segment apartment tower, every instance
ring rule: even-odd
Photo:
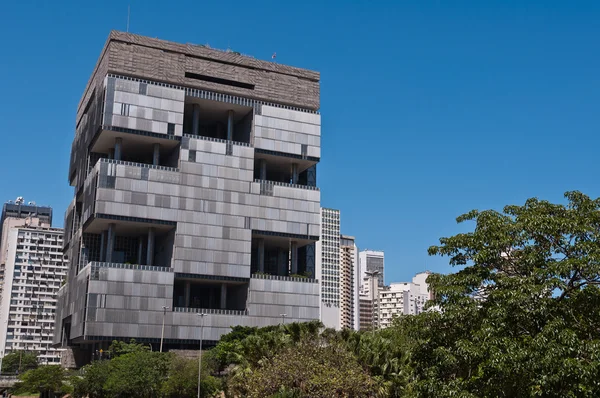
[[[75,367],[87,362],[95,351],[108,348],[112,339],[136,339],[158,349],[162,340],[166,350],[197,349],[200,337],[207,343],[215,342],[234,325],[265,326],[279,323],[319,319],[319,284],[315,276],[315,246],[320,234],[320,193],[316,183],[316,167],[320,159],[319,73],[260,60],[229,51],[219,51],[203,46],[176,43],[114,31],[109,36],[78,106],[68,179],[76,194],[66,213],[64,247],[70,263],[67,284],[59,291],[59,305],[54,344],[68,346]],[[204,322],[204,336],[200,336],[200,322]]]
[[[354,237],[346,235],[341,235],[340,240],[340,324],[341,328],[347,328],[357,330],[359,329],[359,288],[360,284],[358,266],[358,249],[356,245]]]
[[[3,274],[2,296],[0,300],[0,358],[12,351],[37,351],[39,364],[56,364],[60,362],[60,349],[53,346],[53,335],[56,307],[56,295],[66,276],[67,264],[62,253],[63,243],[63,229],[50,228],[51,208],[39,208],[38,216],[32,212],[25,218],[19,217],[19,212],[6,211],[2,227],[3,231],[0,258]],[[10,202],[4,209],[13,208]]]
[[[334,328],[338,331],[341,327],[341,322],[340,301],[341,297],[340,278],[340,211],[335,209],[321,208],[321,229],[320,240],[317,245],[317,249],[319,254],[318,263],[318,267],[321,284],[321,322],[327,327]]]

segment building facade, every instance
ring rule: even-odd
[[[365,277],[361,285],[359,300],[359,330],[364,331],[374,330],[380,328],[380,320],[381,316],[380,311],[380,304],[379,300],[382,287],[379,286],[377,274],[372,274]]]
[[[318,260],[320,273],[321,293],[321,321],[326,327],[333,328],[337,330],[341,329],[341,313],[340,302],[341,298],[340,257],[340,211],[335,209],[321,208],[321,230],[320,239],[317,244]]]
[[[340,240],[340,312],[340,327],[359,330],[359,287],[360,283],[359,279],[358,260],[358,250],[354,237],[346,235],[341,235]]]
[[[59,364],[61,349],[53,347],[53,334],[56,311],[56,301],[57,293],[66,276],[67,264],[62,252],[63,242],[63,230],[49,227],[46,223],[34,218],[28,220],[27,226],[24,219],[6,218],[4,225],[3,245],[4,249],[4,277],[3,293],[0,302],[0,355],[3,356],[12,351],[33,351],[38,353],[39,364]]]
[[[367,273],[377,271],[378,273],[378,283],[380,287],[384,287],[384,252],[382,251],[364,250],[359,253],[359,260],[361,277],[361,281],[365,280],[365,277],[367,277]]]
[[[90,360],[91,353],[108,347],[112,339],[130,339],[157,345],[163,338],[166,349],[196,348],[200,338],[199,313],[205,313],[203,341],[216,341],[234,325],[265,326],[281,322],[319,319],[320,305],[315,246],[320,234],[320,192],[316,185],[316,167],[320,159],[319,73],[198,46],[180,44],[119,32],[111,32],[77,110],[76,133],[72,147],[69,181],[77,193],[66,213],[64,249],[71,263],[67,283],[59,292],[59,307],[54,339],[56,345],[68,345],[76,367]]]
[[[381,309],[381,327],[385,328],[391,325],[394,317],[402,315],[415,315],[424,311],[424,305],[433,297],[426,281],[431,272],[424,272],[416,275],[411,282],[392,283],[390,286],[383,289],[379,292],[380,298],[379,300]]]
[[[0,301],[2,296],[4,280],[4,276],[8,254],[8,233],[11,228],[23,226],[30,226],[35,227],[40,226],[47,227],[51,227],[52,219],[52,208],[45,206],[38,206],[31,201],[26,204],[23,197],[19,197],[14,201],[9,201],[3,205],[0,217]]]

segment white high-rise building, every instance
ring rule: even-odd
[[[335,209],[321,208],[321,229],[320,240],[316,243],[318,280],[320,281],[321,291],[321,321],[326,327],[333,328],[337,330],[341,329],[340,294],[340,211]]]
[[[407,282],[391,283],[389,287],[382,289],[379,293],[379,297],[381,321],[381,327],[385,328],[390,326],[394,317],[401,315],[415,315],[423,312],[425,304],[433,297],[426,281],[431,272],[422,272],[413,277],[412,282]]]
[[[382,287],[384,286],[384,251],[364,250],[359,253],[360,279],[363,282],[367,276],[367,273],[376,271],[379,272],[377,277],[379,286]]]
[[[37,352],[39,364],[59,364],[61,349],[52,347],[53,330],[55,321],[57,293],[66,276],[67,264],[62,252],[63,242],[63,230],[49,227],[48,223],[42,223],[34,217],[28,220],[9,218],[4,222],[2,245],[2,258],[4,262],[4,281],[2,298],[0,304],[0,357],[10,352],[23,350]]]

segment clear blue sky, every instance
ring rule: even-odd
[[[324,206],[342,209],[342,233],[356,235],[360,247],[386,250],[386,282],[404,280],[424,269],[448,273],[447,259],[427,257],[426,249],[440,238],[460,231],[454,217],[471,209],[501,208],[505,204],[519,204],[533,196],[561,202],[564,191],[577,189],[597,198],[600,194],[598,155],[600,143],[600,2],[596,1],[350,1],[147,1],[131,0],[131,32],[169,40],[202,44],[238,51],[266,60],[276,51],[278,62],[321,71],[322,161],[317,172]],[[77,103],[110,29],[125,30],[128,1],[87,1],[5,1],[0,10],[0,74],[3,83],[0,98],[0,202],[20,196],[55,207],[55,226],[62,226],[63,213],[73,194],[67,182],[67,169]]]

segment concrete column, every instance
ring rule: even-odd
[[[191,289],[190,282],[188,281],[185,282],[184,293],[184,307],[190,307]]]
[[[100,251],[100,262],[104,262],[106,254],[106,232],[104,231],[101,232]]]
[[[199,135],[200,112],[200,106],[197,104],[193,104],[193,119],[192,134],[197,135]]]
[[[226,301],[227,299],[227,285],[225,284],[221,284],[221,288],[220,307],[222,309],[226,309],[227,305]]]
[[[233,139],[234,117],[234,111],[229,109],[228,114],[227,134],[227,140],[230,141]]]
[[[148,232],[148,236],[147,253],[146,264],[151,266],[153,265],[154,255],[155,232],[154,228],[149,228]]]
[[[291,168],[292,180],[292,184],[297,184],[298,182],[298,165],[297,163],[293,163]]]
[[[143,264],[142,260],[143,261],[143,238],[141,235],[138,239],[138,253],[137,262],[140,266],[141,265]]]
[[[114,248],[115,232],[116,224],[112,223],[108,224],[107,239],[106,260],[108,263],[112,262],[112,256]]]
[[[258,271],[262,273],[264,273],[265,254],[264,239],[260,238],[259,240],[258,238]]]
[[[122,138],[116,138],[115,140],[114,155],[114,159],[117,160],[121,160],[122,154],[121,155],[122,147]]]
[[[291,274],[297,274],[298,272],[298,251],[297,242],[292,240],[291,245]]]
[[[159,165],[160,159],[160,144],[156,143],[153,146],[153,165]]]
[[[266,180],[266,160],[264,159],[260,159],[259,164],[260,162],[260,179],[262,180]]]

